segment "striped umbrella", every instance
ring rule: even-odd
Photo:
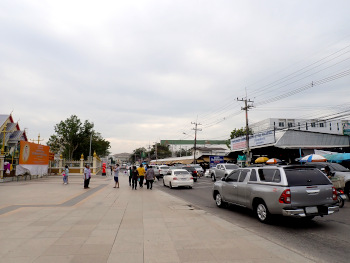
[[[275,164],[283,162],[279,159],[275,158],[272,158],[268,160],[267,159],[266,164]]]
[[[327,160],[326,158],[320,155],[315,154],[312,154],[305,156],[302,158],[301,158],[300,162],[326,162]]]

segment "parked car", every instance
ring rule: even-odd
[[[337,163],[319,162],[312,162],[310,163],[305,163],[305,165],[310,165],[315,167],[323,171],[326,166],[329,166],[331,172],[334,173],[335,176],[339,176],[344,178],[345,185],[344,192],[348,197],[350,200],[350,170],[342,165]]]
[[[272,166],[241,168],[234,171],[221,180],[214,183],[212,194],[217,206],[220,207],[228,203],[246,207],[253,210],[259,221],[263,222],[267,222],[271,219],[272,215],[279,215],[311,219],[315,216],[324,216],[339,211],[339,206],[336,205],[337,199],[336,190],[329,179],[319,170],[313,167],[301,166],[293,166]]]
[[[222,164],[217,164],[216,167],[214,167],[210,168],[210,175],[212,179],[214,182],[226,176],[232,172],[233,171],[239,168],[239,166],[235,164],[221,163]]]
[[[187,187],[192,188],[193,186],[193,178],[192,176],[187,170],[183,169],[172,169],[167,172],[167,173],[163,178],[163,185],[165,186],[169,186],[169,188],[178,187]]]
[[[195,167],[191,166],[184,166],[180,169],[184,169],[186,170],[192,175],[194,182],[196,182],[198,178],[198,173]]]

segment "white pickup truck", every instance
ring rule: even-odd
[[[213,182],[214,181],[219,180],[224,177],[231,173],[233,171],[239,168],[239,166],[235,164],[227,163],[219,163],[221,164],[217,164],[216,167],[213,167],[209,169],[210,176]]]

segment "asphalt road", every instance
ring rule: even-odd
[[[250,210],[235,206],[231,206],[227,208],[218,208],[212,198],[211,193],[213,182],[208,178],[201,177],[194,185],[193,189],[182,188],[178,189],[171,189],[164,187],[162,181],[155,183],[155,187],[170,194],[181,198],[194,206],[220,217],[232,223],[248,230],[266,239],[276,243],[318,262],[350,262],[350,201],[346,202],[344,207],[340,209],[340,212],[322,218],[317,216],[311,221],[307,222],[297,219],[282,217],[278,217],[270,224],[263,224],[258,221]]]

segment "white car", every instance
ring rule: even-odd
[[[171,169],[163,178],[163,185],[165,186],[169,186],[169,188],[178,187],[183,187],[181,186],[192,188],[193,186],[194,181],[192,175],[187,171],[183,169]]]

